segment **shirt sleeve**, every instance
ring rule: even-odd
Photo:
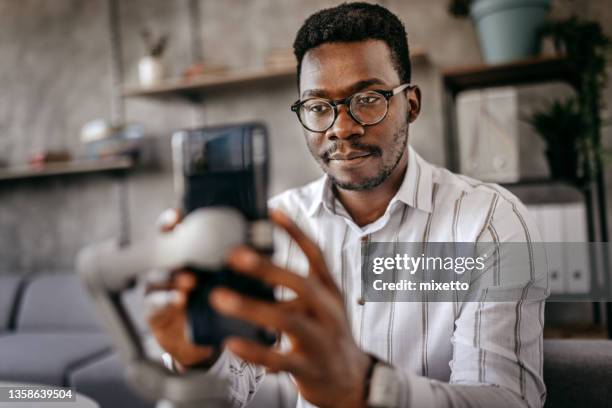
[[[400,373],[401,407],[526,407],[531,408],[542,407],[546,397],[546,389],[543,380],[543,339],[544,303],[548,293],[548,276],[546,260],[538,230],[526,209],[518,200],[509,194],[505,198],[501,193],[496,195],[496,201],[477,239],[478,245],[493,248],[496,256],[489,258],[484,274],[479,277],[479,296],[477,301],[464,302],[455,321],[455,329],[451,340],[453,347],[453,358],[451,362],[451,377],[448,384],[409,373]],[[504,253],[508,248],[521,254]]]
[[[214,364],[207,370],[207,375],[226,380],[228,384],[228,400],[232,408],[241,408],[246,406],[252,399],[263,380],[265,375],[265,370],[263,367],[249,363],[241,359],[228,350],[224,350]]]

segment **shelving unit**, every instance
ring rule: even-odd
[[[457,95],[464,91],[502,86],[514,86],[538,83],[561,82],[569,84],[576,92],[580,92],[580,83],[578,73],[566,59],[557,57],[538,57],[506,64],[457,67],[445,70],[442,74],[444,94],[444,117],[447,165],[451,171],[458,171],[459,167],[456,104]],[[589,242],[608,242],[605,189],[601,163],[597,162],[598,171],[591,186],[580,188],[567,184],[564,188],[573,189],[581,194],[586,205]],[[504,185],[511,190],[522,189],[547,189],[563,187],[563,183],[556,180],[527,180]],[[610,290],[609,261],[604,253],[602,262],[604,269],[605,282],[599,283],[595,273],[591,273],[592,285],[604,284],[608,292]],[[612,339],[612,303],[605,303],[605,309],[608,337]],[[594,309],[595,321],[600,320],[598,305]],[[550,200],[546,193],[535,193],[544,199]]]
[[[135,167],[133,161],[127,158],[115,158],[108,160],[97,160],[54,163],[49,163],[40,168],[29,166],[12,167],[0,169],[0,182],[12,181],[41,178],[57,176],[74,175],[97,173],[120,172],[125,172]]]

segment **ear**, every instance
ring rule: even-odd
[[[420,112],[421,108],[421,93],[420,89],[417,85],[413,85],[406,90],[407,94],[407,98],[409,105],[408,119],[410,123],[414,122],[418,116]]]

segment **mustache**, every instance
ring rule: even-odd
[[[350,150],[354,150],[371,154],[371,155],[380,157],[382,154],[382,149],[377,146],[361,143],[357,141],[351,141],[345,148]],[[325,162],[329,161],[331,156],[339,150],[341,145],[345,144],[347,142],[334,142],[331,146],[324,151],[320,156]]]

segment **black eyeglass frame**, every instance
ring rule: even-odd
[[[315,97],[302,100],[298,100],[289,108],[294,112],[295,112],[301,125],[306,129],[312,132],[319,133],[325,132],[331,128],[335,123],[339,115],[338,108],[339,105],[344,105],[348,107],[347,111],[350,117],[356,122],[362,126],[372,126],[380,123],[385,119],[388,114],[389,108],[389,102],[391,98],[408,88],[412,87],[413,85],[409,83],[404,83],[390,90],[366,90],[357,92],[354,94],[342,99],[333,100],[324,98]],[[385,113],[381,119],[373,123],[366,123],[361,121],[356,118],[351,109],[351,101],[356,95],[365,93],[368,92],[374,92],[383,96],[386,100],[386,108]],[[314,99],[319,99],[328,103],[332,106],[334,113],[334,119],[328,127],[322,130],[314,130],[305,125],[300,116],[300,109],[303,104]]]

